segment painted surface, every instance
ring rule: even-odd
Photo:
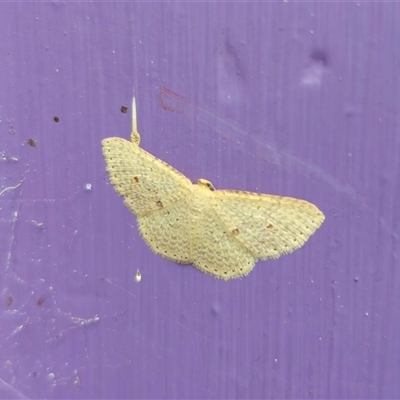
[[[0,398],[400,398],[399,366],[400,362],[399,177],[398,75],[400,58],[400,5],[393,3],[344,2],[340,3],[52,3],[0,3],[0,294]],[[143,148],[174,166],[192,180],[207,178],[219,189],[232,188],[303,198],[317,205],[326,214],[326,222],[302,249],[274,261],[260,262],[247,278],[225,282],[154,255],[139,236],[134,217],[109,185],[101,150],[101,139],[112,136],[129,137],[131,125],[129,107],[134,87],[138,103],[138,120]]]

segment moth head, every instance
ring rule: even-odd
[[[202,187],[211,191],[214,191],[215,189],[212,183],[209,181],[205,179],[198,179],[197,184],[198,186]]]

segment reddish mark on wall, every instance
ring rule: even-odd
[[[183,111],[171,105],[171,100],[174,104],[174,102],[178,104],[186,101],[185,99],[175,92],[165,87],[161,87],[159,90],[158,97],[159,104],[160,104],[162,108],[168,111],[184,114]]]

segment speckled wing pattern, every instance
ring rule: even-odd
[[[255,256],[248,250],[247,245],[238,241],[215,211],[211,205],[205,208],[201,219],[198,220],[196,225],[193,230],[192,243],[192,259],[193,265],[202,271],[213,275],[219,278],[226,279],[234,278],[246,275],[251,271],[255,263]]]
[[[134,213],[139,216],[143,215],[148,212],[158,210],[165,207],[190,194],[191,190],[192,184],[186,177],[169,165],[150,154],[135,144],[121,138],[114,138],[103,139],[103,153],[107,163],[107,171],[109,174],[111,182],[118,193],[124,197],[126,206]]]
[[[321,224],[324,219],[322,212],[314,205],[306,201],[292,198],[238,191],[217,190],[210,196],[207,207],[203,211],[202,218],[197,221],[192,238],[192,254],[193,264],[203,271],[225,279],[243,276],[249,273],[258,259],[264,259],[277,258],[282,255],[292,252],[302,246]]]
[[[217,214],[223,222],[226,229],[234,235],[235,239],[247,248],[256,259],[265,259],[276,258],[283,254],[289,253],[301,247],[323,222],[324,216],[316,206],[306,201],[289,197],[285,197],[247,192],[224,190],[217,190],[215,194],[213,206]]]
[[[138,216],[138,226],[143,237],[153,251],[173,261],[184,264],[191,264],[192,260],[190,248],[191,242],[191,236],[190,231],[192,225],[189,202],[192,196],[182,197],[182,198],[171,204],[167,204],[164,208]]]

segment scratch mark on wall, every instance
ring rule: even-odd
[[[169,108],[179,109],[180,113],[190,118],[198,119],[215,130],[216,122],[220,123],[224,134],[224,138],[228,138],[226,132],[230,131],[228,139],[235,143],[240,144],[246,141],[252,141],[256,148],[262,148],[264,152],[264,158],[271,164],[289,168],[301,173],[306,176],[312,176],[324,182],[336,191],[347,195],[354,203],[361,204],[365,204],[365,200],[349,183],[344,183],[312,162],[303,160],[286,150],[282,150],[265,142],[263,139],[254,136],[239,127],[233,122],[227,118],[219,115],[215,112],[207,109],[185,99],[175,93],[171,95],[169,90],[162,88],[158,91],[162,97],[164,102],[169,104]],[[254,153],[247,153],[250,157],[255,157]]]
[[[28,397],[0,378],[0,398],[4,398],[27,399]]]
[[[20,183],[14,186],[4,188],[0,193],[0,197],[1,196],[6,192],[10,190],[13,190],[19,187],[22,184],[22,180]]]

